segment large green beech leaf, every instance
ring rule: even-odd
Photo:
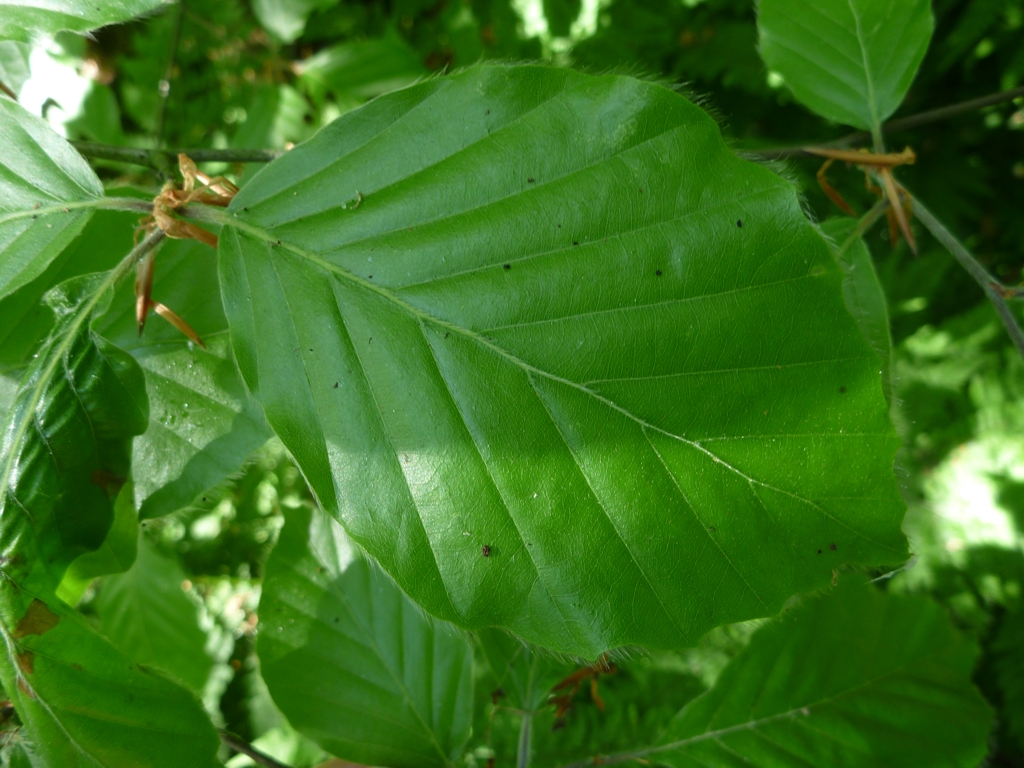
[[[267,564],[260,606],[261,621],[257,644],[263,676],[276,704],[296,729],[333,754],[363,764],[403,768],[450,767],[469,736],[472,706],[472,653],[468,641],[454,628],[427,618],[376,566],[353,547],[338,524],[318,510],[302,507],[286,510],[286,524]]]
[[[69,564],[82,553],[97,549],[103,542],[114,518],[114,501],[130,474],[132,438],[146,430],[148,408],[142,371],[132,357],[95,333],[91,322],[95,311],[102,311],[104,301],[109,301],[111,276],[100,274],[75,278],[54,288],[47,297],[57,317],[56,325],[23,378],[7,417],[0,457],[0,541],[4,574],[22,587],[46,593],[56,588]]]
[[[0,682],[11,699],[45,768],[134,768],[143,765],[154,768],[215,767],[219,738],[194,695],[153,670],[135,663],[94,631],[81,616],[58,601],[45,602],[5,580],[0,581],[0,630],[4,643],[0,661]]]
[[[221,306],[215,255],[208,246],[190,240],[166,242],[156,259],[153,296],[183,316],[201,336],[207,348],[201,349],[156,315],[151,316],[141,337],[137,331],[131,285],[127,282],[118,292],[110,310],[96,323],[103,335],[134,356],[144,370],[150,407],[148,430],[134,442],[133,461],[136,497],[141,519],[166,515],[190,504],[195,497],[239,470],[247,457],[269,439],[270,433],[258,404],[249,397],[233,360],[227,333],[227,323]]]
[[[214,660],[205,653],[206,636],[199,626],[197,608],[182,590],[182,584],[186,577],[178,563],[158,552],[143,534],[138,539],[138,557],[127,572],[105,578],[94,606],[100,619],[100,631],[125,654],[136,662],[162,670],[197,693],[201,693]]]
[[[593,77],[558,68],[484,66],[387,95],[345,116],[256,175],[226,211],[204,214],[225,224],[220,241],[221,288],[237,363],[272,426],[298,462],[319,501],[428,612],[465,627],[501,626],[545,647],[591,657],[610,647],[633,643],[661,648],[685,646],[716,625],[776,613],[792,593],[826,585],[839,564],[896,563],[907,557],[892,461],[897,446],[879,381],[877,359],[843,304],[842,273],[820,233],[805,219],[791,184],[728,151],[712,117],[667,88],[626,77]]]
[[[0,298],[5,296],[40,275],[82,229],[94,208],[102,203],[103,189],[101,183],[83,158],[45,123],[8,98],[0,97],[0,145],[5,149],[0,155]],[[0,19],[4,12],[0,5]]]
[[[844,584],[832,595],[810,600],[791,613],[759,630],[746,648],[724,669],[714,687],[682,709],[655,747],[630,753],[661,765],[687,767],[746,765],[801,768],[812,765],[854,768],[934,766],[972,768],[983,758],[992,717],[989,707],[970,681],[977,646],[954,630],[942,607],[929,600],[886,594],[864,585]]]
[[[168,4],[173,0],[47,0],[43,3],[36,0],[0,0],[0,38],[7,38],[27,42],[40,35],[51,36],[60,31],[84,32],[111,24],[123,22],[151,12],[160,7]]]
[[[930,0],[758,0],[758,21],[761,54],[769,68],[781,74],[798,99],[817,113],[829,119],[867,130],[875,130],[898,108],[914,77],[927,49],[934,26]]]

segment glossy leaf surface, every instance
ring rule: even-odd
[[[294,727],[331,753],[359,763],[404,768],[451,765],[469,736],[472,704],[472,652],[466,639],[454,628],[427,618],[377,567],[359,554],[338,524],[319,511],[302,507],[288,510],[286,524],[268,562],[260,607],[261,621],[257,644],[263,676],[276,703]]]
[[[827,584],[839,563],[898,563],[907,555],[891,462],[896,446],[878,379],[877,360],[844,307],[840,272],[820,234],[805,220],[789,183],[727,151],[714,120],[684,98],[653,83],[536,67],[481,67],[382,97],[339,120],[259,173],[233,201],[220,242],[221,285],[237,362],[269,421],[298,462],[323,507],[430,613],[466,627],[501,626],[546,647],[592,657],[610,647],[633,643],[663,648],[687,645],[715,625],[775,613],[792,593]]]
[[[877,128],[898,108],[914,77],[927,49],[934,26],[929,0],[759,0],[758,21],[761,54],[769,68],[779,73],[801,102],[828,119],[867,130]]]
[[[136,497],[141,519],[163,516],[188,505],[200,494],[240,469],[246,458],[271,436],[258,405],[247,394],[231,354],[219,293],[215,254],[208,246],[192,241],[170,241],[157,254],[153,296],[182,315],[201,336],[208,349],[199,348],[161,318],[152,314],[141,337],[137,333],[131,283],[119,289],[110,311],[96,323],[103,335],[134,356],[144,371],[150,405],[148,430],[133,445]]]
[[[155,768],[189,766],[210,768],[221,764],[215,759],[220,740],[194,695],[150,669],[138,665],[107,642],[75,612],[55,600],[49,604],[22,591],[5,580],[0,585],[0,622],[5,643],[0,660],[0,676],[6,696],[10,696],[46,768],[136,768],[144,755],[144,764]]]
[[[159,553],[143,535],[139,537],[138,556],[133,566],[125,573],[109,577],[103,581],[96,603],[96,610],[100,619],[100,631],[128,657],[139,663],[158,668],[197,693],[202,691],[212,664],[212,659],[205,653],[206,635],[199,627],[196,607],[181,588],[186,577],[178,563]]]
[[[84,32],[111,24],[123,22],[150,12],[167,4],[171,0],[97,0],[86,2],[79,0],[47,0],[43,2],[26,2],[22,0],[0,0],[0,38],[8,38],[26,42],[38,36],[51,36],[60,31]]]
[[[942,608],[931,601],[882,593],[868,586],[844,585],[831,596],[812,600],[757,632],[746,649],[727,666],[712,689],[683,709],[667,730],[658,749],[643,753],[660,764],[691,767],[714,765],[771,765],[779,768],[825,765],[853,768],[880,766],[976,766],[984,754],[992,712],[970,680],[977,647],[954,629]]]
[[[0,297],[5,296],[40,275],[49,264],[82,229],[98,199],[103,195],[102,185],[84,159],[43,121],[6,97],[0,97],[0,146],[5,147],[0,159]],[[8,11],[0,5],[0,19]]]
[[[104,275],[90,275],[61,284],[47,298],[59,320],[20,384],[5,425],[0,464],[0,546],[3,552],[5,574],[22,587],[46,593],[56,588],[69,564],[80,554],[99,548],[106,536],[114,516],[114,501],[130,474],[132,438],[146,430],[148,408],[142,371],[132,357],[96,334],[91,327],[92,313],[107,295],[108,281]]]

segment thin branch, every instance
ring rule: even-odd
[[[948,119],[986,107],[1003,103],[1024,96],[1024,86],[1008,90],[926,111],[888,122],[882,126],[881,131],[885,134],[908,130],[935,122]],[[772,159],[781,159],[802,154],[807,143],[799,146],[792,146],[755,150],[742,150],[748,154],[753,154]],[[856,131],[835,140],[813,145],[822,148],[836,147],[840,148],[863,143],[873,137],[869,131]]]
[[[269,162],[284,154],[286,150],[258,149],[211,149],[207,148],[183,149],[147,149],[115,146],[83,141],[73,141],[72,144],[84,157],[122,162],[158,169],[165,167],[168,162],[176,163],[178,154],[184,153],[197,162],[260,163]]]
[[[883,198],[879,201],[866,213],[859,219],[856,227],[839,247],[840,254],[844,254],[859,239],[878,221],[885,212],[889,205],[889,201]]]
[[[246,755],[256,763],[267,768],[291,768],[285,764],[280,762],[258,750],[238,736],[229,732],[223,731],[218,731],[219,735],[223,743],[236,751]]]
[[[939,242],[946,247],[949,251],[982,288],[994,306],[1003,324],[1020,354],[1024,357],[1024,334],[1018,320],[1008,306],[1005,299],[1016,294],[1016,290],[1002,285],[999,281],[992,277],[976,259],[916,197],[912,197],[914,214]]]
[[[159,89],[161,98],[158,115],[155,146],[160,147],[163,143],[165,128],[165,121],[173,74],[183,24],[185,4],[183,0],[179,0],[177,15],[175,22],[164,78],[159,82]]]

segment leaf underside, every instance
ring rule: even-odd
[[[791,594],[825,585],[838,565],[896,563],[907,556],[892,462],[897,442],[888,420],[876,358],[844,307],[840,273],[824,240],[803,216],[791,184],[727,151],[714,120],[684,98],[662,87],[625,77],[598,77],[539,67],[486,66],[390,94],[342,118],[259,173],[235,199],[220,240],[221,289],[237,362],[272,426],[297,460],[322,506],[429,612],[465,627],[498,626],[553,649],[591,657],[610,647],[634,643],[661,648],[687,645],[716,625],[776,613]]]

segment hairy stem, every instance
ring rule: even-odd
[[[258,750],[238,736],[229,732],[223,731],[218,731],[222,742],[236,751],[246,755],[259,765],[265,766],[267,768],[288,768],[290,767],[280,762]]]
[[[888,199],[882,199],[875,204],[866,214],[859,219],[856,227],[839,247],[840,254],[844,253],[876,223],[884,214],[889,204]]]
[[[918,198],[913,197],[913,207],[915,215],[932,234],[957,260],[982,288],[994,306],[1003,324],[1020,354],[1024,357],[1024,334],[1018,320],[1010,309],[1006,302],[1006,296],[1015,294],[1014,289],[1008,289],[989,274],[986,270],[960,241],[924,206]]]

